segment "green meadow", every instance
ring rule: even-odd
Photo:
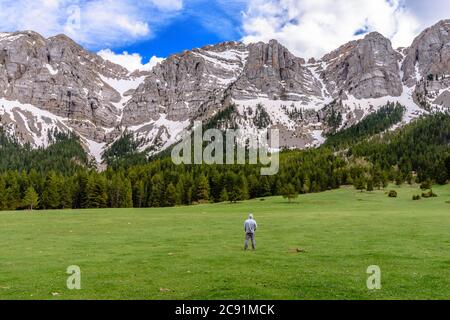
[[[291,204],[280,197],[253,200],[234,204],[225,203],[161,209],[121,209],[15,212],[0,212],[0,299],[288,299],[450,299],[450,185],[434,188],[439,197],[412,202],[412,195],[421,193],[420,189],[407,186],[389,188],[398,191],[398,198],[388,198],[384,191],[359,192],[349,187],[323,193],[302,195]],[[243,223],[249,213],[253,213],[259,225],[257,236],[257,251],[243,251]],[[366,285],[367,268],[374,264],[381,268],[381,290],[369,290]],[[74,264],[81,268],[81,290],[68,290],[66,268]]]

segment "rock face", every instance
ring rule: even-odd
[[[321,96],[321,85],[319,81],[315,79],[312,73],[305,65],[305,60],[296,57],[276,41],[272,40],[268,44],[262,43],[250,44],[248,47],[248,62],[245,67],[242,74],[232,87],[232,97],[237,100],[257,98],[263,96],[271,100],[285,100],[300,101],[303,97],[306,102],[310,96]]]
[[[323,57],[322,62],[323,60],[327,66],[323,74],[329,91],[332,92],[334,97],[339,97],[343,92],[353,95],[356,99],[378,98],[386,96],[398,97],[402,94],[403,88],[399,70],[399,61],[401,57],[398,52],[394,51],[390,41],[378,33],[370,33],[362,40],[351,42]]]
[[[147,73],[129,71],[85,50],[64,35],[46,39],[34,32],[0,33],[0,125],[23,142],[38,146],[48,145],[47,135],[56,129],[77,132],[88,150],[100,163],[102,151],[126,130],[146,140],[145,148],[158,152],[177,142],[182,131],[190,127],[195,120],[207,121],[229,106],[233,109],[232,124],[250,133],[257,129],[274,127],[280,129],[282,147],[306,148],[324,142],[323,134],[353,125],[388,102],[398,101],[407,107],[406,121],[432,109],[448,110],[450,103],[450,21],[443,21],[420,34],[409,48],[394,50],[390,41],[378,33],[370,33],[360,40],[350,42],[319,59],[305,60],[295,56],[275,40],[265,43],[244,44],[239,42],[228,42],[184,52],[170,56]]]
[[[161,114],[165,114],[167,120],[174,121],[185,121],[198,116],[201,109],[206,111],[223,103],[225,92],[229,87],[241,74],[247,59],[248,53],[247,48],[241,43],[229,42],[214,46],[184,52],[180,54],[173,55],[163,62],[155,67],[142,85],[138,88],[125,108],[122,123],[125,126],[141,125],[144,118],[147,122],[160,119]]]
[[[121,110],[119,104],[122,99],[121,93],[111,86],[107,80],[112,79],[126,81],[130,80],[129,71],[85,50],[66,36],[61,35],[46,39],[34,32],[18,32],[9,34],[0,34],[0,87],[1,97],[11,101],[17,102],[18,106],[28,104],[50,113],[57,117],[61,128],[68,130],[74,130],[87,139],[100,143],[113,140],[112,130],[105,129],[117,127],[120,123]],[[30,141],[33,137],[23,130],[19,130],[21,126],[17,130]],[[2,124],[8,126],[12,121],[7,117],[3,117]],[[51,122],[43,120],[43,124]]]
[[[402,70],[404,75],[403,80],[408,87],[414,88],[414,97],[416,102],[423,108],[428,110],[437,108],[440,109],[448,110],[450,102],[450,20],[444,20],[422,32],[414,41],[410,48],[405,50],[406,55],[402,66]]]
[[[422,32],[414,41],[411,46],[406,51],[406,56],[402,66],[402,70],[404,73],[403,81],[410,86],[414,85],[423,78],[425,78],[429,75],[441,76],[450,74],[450,20],[444,20]]]
[[[176,130],[168,130],[169,141],[175,142],[177,134],[193,120],[208,120],[220,110],[234,104],[240,106],[236,117],[237,125],[246,130],[253,130],[263,114],[270,118],[270,123],[277,125],[289,132],[302,124],[290,119],[287,113],[287,108],[298,111],[309,105],[319,108],[326,100],[323,95],[324,86],[316,73],[301,58],[297,58],[276,41],[272,40],[268,44],[260,43],[247,45],[236,42],[228,42],[174,55],[155,67],[145,81],[136,91],[124,110],[122,126],[138,128],[139,137],[148,139],[148,145],[161,144],[158,122],[165,121]],[[307,137],[292,146],[303,147],[313,140]],[[263,112],[259,109],[260,104],[267,106]],[[312,118],[318,123],[317,117]]]

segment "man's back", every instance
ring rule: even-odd
[[[244,225],[245,231],[248,234],[253,234],[255,233],[257,229],[257,225],[256,221],[252,219],[247,219],[249,220],[246,220]]]

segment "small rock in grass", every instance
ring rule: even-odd
[[[292,253],[304,253],[308,252],[304,249],[300,248],[293,248],[295,249],[290,249],[289,252]]]

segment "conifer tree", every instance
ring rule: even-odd
[[[6,185],[4,180],[2,176],[0,174],[0,210],[4,210],[7,209],[7,205],[6,190]]]
[[[122,208],[132,208],[133,206],[133,201],[132,188],[131,183],[129,179],[125,179],[123,185],[122,193],[123,195],[123,199],[121,205]]]
[[[360,176],[358,177],[356,177],[354,181],[354,185],[355,189],[356,189],[362,192],[366,189],[366,182],[364,178],[365,177]]]
[[[183,204],[184,194],[184,184],[182,180],[180,179],[177,184],[176,187],[176,205],[181,205]]]
[[[145,186],[144,181],[140,180],[137,180],[133,186],[132,194],[133,198],[133,207],[138,208],[140,208],[144,206],[145,200]]]
[[[369,179],[367,182],[367,191],[371,192],[374,191],[374,184],[372,179]]]
[[[220,194],[223,188],[221,176],[215,167],[214,167],[209,175],[210,183],[210,200],[217,202],[220,200]]]
[[[151,180],[151,194],[150,199],[151,203],[150,207],[162,207],[164,204],[164,180],[162,174],[156,174]]]
[[[200,201],[208,201],[209,199],[210,188],[208,180],[204,175],[202,175],[198,178],[197,189],[197,200]]]
[[[72,178],[70,178],[60,177],[59,185],[59,189],[60,207],[63,209],[67,209],[72,208],[74,189]]]
[[[39,201],[39,197],[37,193],[33,187],[31,186],[26,190],[25,195],[23,201],[25,206],[29,209],[32,210],[38,206]]]
[[[170,207],[172,207],[176,205],[177,199],[176,189],[172,183],[170,183],[167,188],[166,190],[165,197],[165,206]]]
[[[260,185],[260,197],[265,197],[273,195],[271,193],[270,183],[267,177],[266,176],[262,176],[264,177],[261,177],[259,185]]]
[[[41,202],[43,209],[58,209],[60,206],[60,201],[59,180],[58,176],[55,171],[50,171],[47,175],[42,196]]]
[[[87,208],[103,208],[107,207],[107,194],[106,179],[100,175],[96,174],[91,174],[88,179],[87,190]]]
[[[225,202],[229,201],[229,196],[227,191],[226,188],[224,188],[221,193],[220,196],[220,202]]]
[[[74,182],[74,187],[72,199],[72,208],[80,209],[89,207],[88,206],[88,192],[87,188],[88,182],[88,176],[86,172],[78,172],[74,179],[75,183]]]
[[[292,184],[287,184],[286,186],[282,187],[282,194],[283,198],[288,199],[289,202],[292,202],[292,200],[297,198],[298,197],[298,193],[295,188]]]
[[[21,198],[20,187],[18,183],[16,175],[13,174],[6,178],[7,183],[8,182],[6,190],[6,201],[7,205],[6,206],[8,210],[15,210],[19,208],[20,206]]]

